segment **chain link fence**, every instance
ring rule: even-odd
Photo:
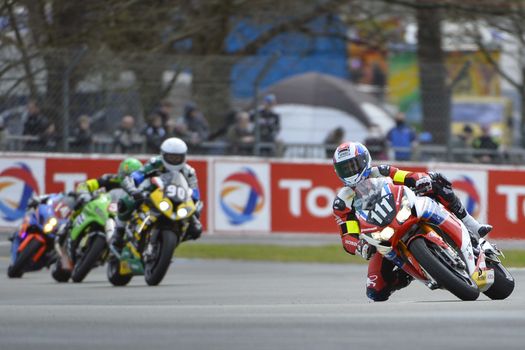
[[[373,128],[383,140],[393,125],[393,107],[405,111],[409,124],[415,127],[418,140],[410,149],[410,160],[521,163],[525,160],[523,149],[514,146],[512,106],[501,95],[500,89],[488,66],[471,68],[458,61],[450,66],[449,89],[445,92],[453,95],[449,116],[454,122],[450,126],[442,105],[437,107],[443,115],[442,123],[437,122],[439,130],[425,130],[421,114],[421,93],[412,58],[390,62],[390,71],[360,72],[362,76],[372,75],[366,82],[356,79],[356,69],[350,69],[353,84],[340,72],[349,72],[348,62],[329,56],[323,58],[325,74],[294,71],[295,66],[305,67],[305,57],[277,55],[241,57],[220,56],[198,57],[132,53],[124,55],[103,51],[93,52],[83,49],[27,53],[26,57],[0,49],[0,146],[3,150],[16,151],[120,153],[157,153],[161,140],[171,136],[185,137],[193,154],[235,154],[286,157],[329,158],[337,142],[347,139],[364,141]],[[466,124],[473,126],[473,137],[478,137],[484,124],[490,124],[500,145],[497,149],[484,150],[456,144],[440,145],[433,144],[432,135],[436,133],[461,134]],[[280,131],[270,129],[267,111],[259,106],[274,103],[265,98],[270,92],[275,95],[277,104],[271,110],[280,116]],[[382,151],[387,159],[394,159],[396,152],[406,147],[394,144]],[[328,137],[338,128],[343,128],[343,136],[339,140]],[[477,70],[484,71],[485,78],[478,76]]]

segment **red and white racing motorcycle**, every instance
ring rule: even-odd
[[[418,197],[408,186],[394,185],[388,177],[363,180],[356,188],[355,206],[361,229],[361,237],[376,247],[378,252],[416,279],[421,281],[431,289],[443,288],[463,300],[476,300],[481,292],[493,299],[505,299],[513,292],[515,282],[513,277],[501,262],[502,252],[485,239],[481,238],[479,249],[474,249],[468,232],[464,224],[440,204],[428,197]],[[432,223],[440,223],[439,227]]]

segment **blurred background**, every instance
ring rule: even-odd
[[[524,1],[392,0],[287,0],[156,0],[131,1],[117,0],[4,0],[0,5],[0,149],[10,151],[28,151],[98,153],[157,153],[162,140],[173,135],[186,139],[192,154],[215,155],[253,155],[290,158],[330,158],[335,146],[346,139],[360,141],[368,145],[375,160],[453,161],[458,162],[522,164],[525,159],[525,108],[525,5]]]

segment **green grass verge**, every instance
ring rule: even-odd
[[[340,245],[304,246],[288,246],[268,245],[246,244],[215,244],[193,243],[183,243],[176,251],[176,256],[184,258],[213,259],[221,259],[255,261],[293,262],[328,263],[345,263],[362,264],[367,263],[362,258],[350,255],[345,252]],[[505,266],[512,267],[525,267],[525,251],[515,250],[505,251],[506,258],[504,261]]]

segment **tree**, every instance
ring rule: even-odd
[[[468,2],[460,0],[383,0],[387,3],[403,7],[414,11],[418,29],[418,46],[417,50],[419,70],[421,98],[423,115],[423,129],[432,132],[435,144],[446,144],[450,136],[450,123],[451,91],[452,87],[448,84],[442,44],[442,32],[441,27],[443,19],[452,20],[460,19],[473,21],[483,16],[499,16],[508,13],[508,8],[514,6],[515,0],[482,0],[474,2]]]
[[[474,21],[472,26],[466,28],[465,32],[470,36],[484,56],[489,64],[491,64],[502,78],[515,88],[520,98],[521,116],[521,122],[520,129],[522,136],[522,144],[525,144],[525,110],[525,3],[521,2],[512,2],[506,7],[504,15],[489,15],[481,16]],[[483,28],[487,28],[501,36],[499,47],[507,57],[514,60],[509,66],[503,66],[500,62],[496,61],[491,53],[493,47],[485,41],[482,34]]]

